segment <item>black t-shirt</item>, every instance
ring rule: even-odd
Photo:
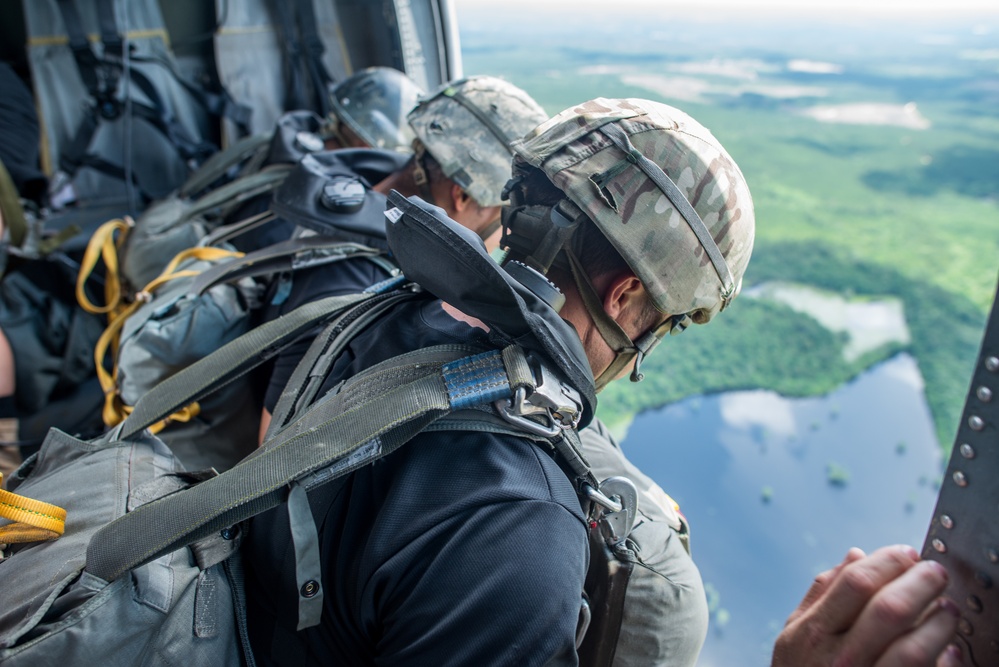
[[[291,290],[285,300],[279,304],[270,306],[265,313],[265,321],[273,320],[301,306],[327,297],[358,293],[372,285],[389,277],[382,267],[364,258],[357,258],[335,262],[330,264],[297,271],[290,276]],[[295,369],[313,341],[314,336],[306,335],[281,352],[273,361],[264,399],[264,407],[272,414],[282,392]]]
[[[282,506],[255,518],[245,547],[250,635],[258,663],[265,665],[368,665],[391,666],[576,665],[574,638],[588,558],[586,528],[577,497],[567,477],[543,449],[523,438],[465,431],[421,433],[392,454],[351,474],[333,498],[323,498],[323,486],[309,495],[319,532],[323,571],[324,608],[321,625],[297,633],[297,588],[286,508]],[[354,340],[331,372],[331,383],[400,353],[432,345],[459,342],[489,349],[486,334],[446,315],[437,300],[408,302],[380,319]]]

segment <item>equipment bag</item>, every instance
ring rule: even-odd
[[[112,582],[83,569],[96,559],[86,551],[103,539],[94,535],[116,518],[152,500],[184,488],[204,477],[184,473],[182,464],[159,439],[142,432],[144,427],[242,374],[318,322],[331,318],[351,304],[376,297],[371,294],[331,298],[305,307],[230,344],[183,377],[177,376],[147,395],[130,418],[115,431],[88,443],[52,429],[39,454],[29,459],[8,482],[8,488],[30,498],[68,509],[64,536],[54,541],[12,546],[0,566],[4,603],[0,610],[0,665],[70,664],[143,665],[164,664],[241,665],[239,643],[236,636],[240,592],[237,559],[225,559],[238,548],[238,533],[217,534],[187,550],[172,552]],[[4,526],[0,541],[13,543],[17,533]],[[170,532],[168,527],[147,523],[146,530]],[[20,501],[0,505],[5,508],[24,506]],[[0,516],[17,521],[25,518],[7,513]]]
[[[390,272],[395,268],[374,249],[317,236],[287,241],[247,255],[220,248],[194,248],[180,253],[162,274],[139,293],[145,296],[118,313],[99,340],[95,350],[97,372],[106,398],[102,417],[106,425],[115,426],[125,418],[139,400],[161,382],[249,330],[267,283],[257,280],[361,256]],[[255,448],[259,437],[257,426],[261,409],[250,382],[232,383],[197,402],[187,405],[151,426],[190,470],[211,467],[227,469]],[[104,370],[104,357],[113,350],[114,358],[111,372]]]

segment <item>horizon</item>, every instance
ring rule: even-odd
[[[615,10],[634,8],[662,10],[689,15],[703,15],[719,11],[726,11],[740,14],[751,13],[756,15],[774,13],[789,17],[797,16],[828,15],[846,20],[870,16],[896,16],[901,14],[908,18],[939,18],[948,16],[965,19],[970,17],[999,18],[999,4],[993,0],[954,0],[944,5],[931,0],[880,0],[876,3],[860,0],[808,0],[804,3],[798,0],[699,0],[696,4],[674,0],[620,0],[615,5]],[[598,0],[507,0],[503,3],[504,9],[520,6],[538,10],[556,10],[560,8],[585,9],[607,9],[607,4]],[[454,0],[454,5],[459,12],[463,9],[497,9],[494,0]]]

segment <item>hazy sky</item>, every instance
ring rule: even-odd
[[[999,14],[999,0],[618,0],[618,6],[632,6],[643,5],[667,8],[703,10],[710,7],[748,9],[779,9],[783,11],[804,11],[813,10],[845,14],[870,13],[918,14],[965,13]],[[577,7],[589,4],[599,4],[606,7],[606,2],[598,0],[504,0],[504,4],[528,4],[534,6],[570,6]],[[456,8],[495,5],[497,0],[454,0]]]

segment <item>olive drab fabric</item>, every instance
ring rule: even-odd
[[[418,98],[425,93],[412,80],[400,71],[386,67],[371,67],[360,71],[335,86],[331,92],[330,100],[332,113],[336,120],[345,125],[371,147],[411,153],[414,135],[406,118],[407,114],[416,106]],[[348,147],[348,142],[342,140],[344,147]]]
[[[669,315],[687,315],[694,323],[705,324],[737,294],[752,251],[756,220],[750,192],[740,169],[710,131],[682,111],[664,104],[639,99],[613,100],[599,98],[564,111],[512,145],[517,161],[541,169],[603,232],[642,281],[657,309]],[[686,202],[668,195],[640,165],[639,154],[660,167]],[[713,250],[720,252],[721,266],[709,256]],[[697,217],[683,210],[692,207]],[[704,225],[698,230],[697,215]]]
[[[178,78],[160,6],[156,0],[34,0],[23,3],[28,34],[27,50],[43,133],[42,165],[47,174],[72,183],[72,194],[62,193],[87,207],[117,206],[122,213],[141,201],[132,201],[124,178],[130,174],[136,195],[148,200],[165,195],[180,185],[190,172],[190,161],[199,162],[213,149],[211,117],[197,95]],[[99,35],[97,42],[88,44],[88,35]],[[114,53],[122,48],[123,40],[127,41],[128,52]]]
[[[497,206],[503,203],[501,193],[510,176],[511,151],[508,145],[548,118],[548,114],[526,93],[512,84],[494,77],[471,77],[447,84],[424,98],[408,117],[413,130],[427,151],[440,165],[444,175],[456,183],[482,207]]]

